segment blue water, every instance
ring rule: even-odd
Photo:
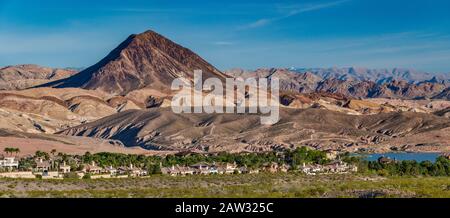
[[[386,157],[397,160],[401,161],[402,160],[414,160],[418,162],[424,161],[429,160],[427,161],[435,162],[436,158],[440,156],[440,154],[438,153],[385,153],[381,154],[370,154],[364,159],[370,161],[374,161],[378,160],[378,158],[383,156]]]

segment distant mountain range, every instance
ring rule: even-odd
[[[417,99],[431,98],[434,99],[448,99],[448,89],[450,85],[450,74],[440,74],[422,73],[410,70],[402,70],[398,69],[390,70],[374,70],[350,68],[305,69],[268,68],[270,69],[258,69],[254,71],[248,71],[241,69],[233,69],[225,72],[228,76],[246,78],[250,77],[261,78],[279,77],[280,81],[280,88],[285,91],[304,93],[321,92],[335,93],[358,98],[377,98],[381,97],[388,98]]]
[[[436,82],[450,81],[450,73],[434,73],[418,71],[411,69],[393,68],[395,69],[378,69],[358,68],[354,67],[344,68],[290,68],[288,69],[295,72],[304,73],[311,73],[325,79],[335,78],[341,80],[371,81],[380,84],[386,83],[398,80],[406,81],[410,83],[415,83],[427,81]]]

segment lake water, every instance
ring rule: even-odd
[[[383,156],[386,157],[397,160],[401,161],[402,160],[414,160],[418,162],[428,160],[432,162],[435,162],[436,158],[440,156],[440,153],[385,153],[381,154],[369,154],[365,159],[370,161],[374,161],[378,160],[378,158]]]

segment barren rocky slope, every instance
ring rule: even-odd
[[[52,133],[85,123],[90,122],[120,112],[132,109],[143,109],[157,107],[170,107],[170,97],[147,89],[136,90],[124,96],[113,95],[96,90],[88,90],[76,88],[35,88],[18,91],[0,91],[0,128],[32,133]],[[426,113],[431,114],[449,107],[450,101],[434,100],[410,100],[378,99],[352,99],[343,95],[328,93],[312,93],[308,94],[288,93],[282,93],[280,97],[281,106],[294,109],[321,108],[346,114],[361,115],[408,111]]]
[[[57,80],[63,79],[73,75],[77,73],[77,70],[67,69],[63,69],[44,67],[29,64],[27,65],[22,65],[10,66],[4,67],[0,69],[0,90],[12,90],[23,89],[46,83]]]
[[[439,94],[433,97],[435,99],[443,99],[450,100],[450,87],[447,88]]]
[[[119,102],[116,97],[98,91],[90,90],[85,90],[77,88],[56,89],[50,88],[35,88],[18,91],[0,91],[0,128],[32,133],[53,133],[75,125],[96,120],[109,115],[128,109],[139,109],[142,108],[136,105],[133,100],[123,96]]]
[[[436,112],[435,113],[436,115],[448,118],[450,118],[450,107],[447,108]]]
[[[358,116],[348,115],[323,109],[282,109],[280,122],[272,126],[260,125],[259,114],[174,114],[170,109],[154,108],[146,110],[131,110],[113,115],[96,121],[64,130],[59,134],[78,136],[85,136],[120,140],[127,146],[140,146],[148,149],[175,150],[181,149],[202,150],[211,152],[222,151],[260,151],[299,146],[309,146],[321,149],[352,150],[369,146],[373,149],[377,149],[378,144],[380,149],[385,149],[390,140],[397,140],[406,139],[412,135],[432,133],[437,144],[430,145],[433,141],[428,137],[426,141],[419,139],[406,148],[410,149],[425,150],[429,149],[448,150],[450,145],[450,140],[439,140],[449,134],[450,119],[422,113],[405,112],[399,113],[387,113],[374,115]],[[399,149],[407,144],[396,143]]]

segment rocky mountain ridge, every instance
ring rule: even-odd
[[[38,65],[28,64],[23,65],[7,66],[0,69],[0,90],[16,90],[29,88],[34,86],[69,77],[77,73],[79,71],[72,69],[68,69],[44,67]]]
[[[317,70],[315,71],[300,70],[294,71],[284,68],[265,69],[258,69],[254,71],[247,71],[240,69],[233,69],[225,72],[228,76],[246,78],[250,77],[259,78],[265,78],[278,77],[280,80],[280,90],[287,91],[305,93],[324,92],[340,94],[357,98],[389,98],[412,99],[444,99],[449,100],[448,89],[450,86],[450,75],[438,80],[435,74],[430,80],[416,81],[408,81],[407,78],[428,78],[425,76],[419,77],[420,73],[414,73],[415,77],[408,77],[403,74],[411,75],[408,73],[402,73],[403,76],[397,78],[389,77],[391,79],[386,79],[384,73],[376,77],[372,76],[364,77],[363,72],[355,75],[353,68],[345,69],[334,69],[334,71]],[[395,75],[400,74],[397,69]],[[391,72],[386,74],[395,74]]]

